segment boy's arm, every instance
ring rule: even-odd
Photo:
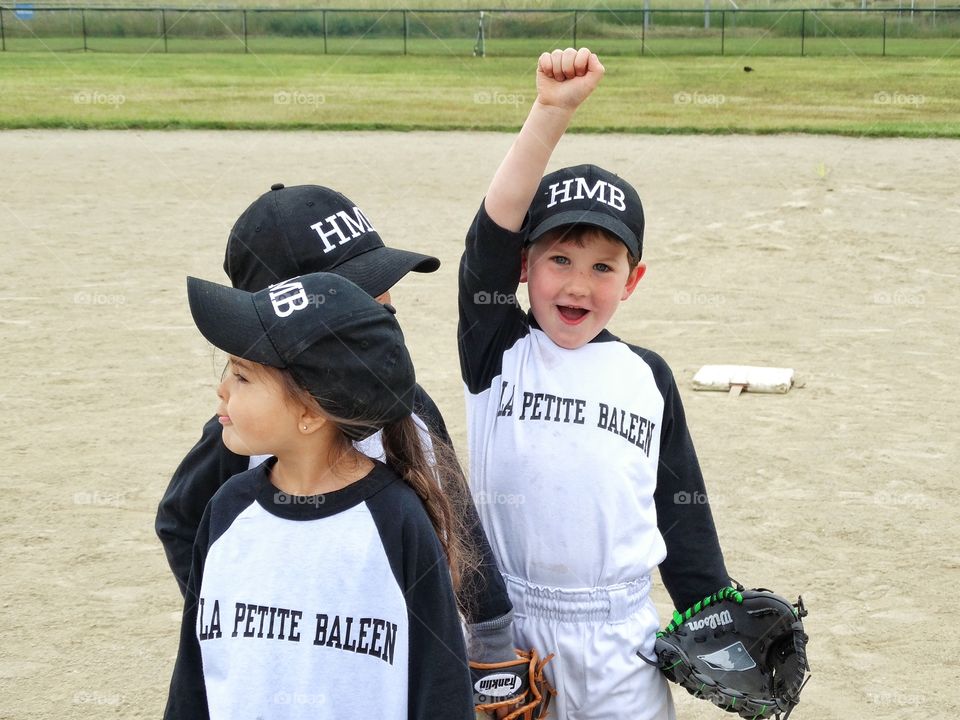
[[[516,232],[521,228],[527,212],[553,151],[566,129],[575,111],[597,86],[604,73],[604,68],[597,56],[585,48],[578,50],[568,49],[542,54],[538,60],[537,77],[537,97],[522,128],[494,176],[485,198],[486,212],[493,221],[505,229]]]
[[[670,373],[664,382],[664,409],[657,486],[654,496],[659,528],[666,544],[667,556],[660,566],[661,578],[675,606],[681,612],[703,598],[730,584],[730,578],[726,568],[696,452],[690,435],[678,389],[673,377]]]
[[[198,601],[209,537],[209,513],[205,513],[197,533],[198,541],[192,549],[191,568],[185,590],[185,599],[178,654],[171,680],[164,716],[164,720],[203,720],[209,717],[201,651],[196,629],[197,625]]]
[[[521,276],[521,259],[524,237],[520,231],[551,154],[576,109],[597,85],[603,73],[603,68],[596,56],[585,50],[567,50],[541,54],[537,69],[537,98],[521,131],[495,174],[483,203],[468,231],[459,271],[459,315],[458,340],[463,380],[471,393],[482,392],[498,373],[501,352],[527,331],[526,317],[516,302],[516,292]]]
[[[204,427],[200,439],[184,458],[176,470],[159,504],[155,522],[155,530],[163,545],[168,561],[182,593],[185,593],[191,566],[193,546],[199,524],[207,503],[225,481],[235,474],[245,471],[249,465],[249,458],[231,453],[222,442],[222,426],[215,415]]]

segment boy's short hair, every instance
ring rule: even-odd
[[[383,294],[409,272],[434,272],[441,263],[436,257],[385,246],[375,228],[356,204],[337,191],[318,185],[285,186],[278,182],[250,205],[236,221],[230,233],[225,254],[224,269],[234,287],[249,292],[256,292],[280,281],[315,272],[332,272],[348,279],[374,297]]]
[[[536,243],[546,232],[562,226],[593,226],[604,230],[627,247],[629,255],[639,262],[642,255],[644,215],[641,201],[635,189],[619,176],[594,165],[587,164],[560,169],[547,175],[542,179],[529,211],[527,244]]]
[[[557,243],[570,242],[582,248],[590,239],[599,238],[614,243],[623,244],[619,237],[607,230],[599,226],[584,224],[576,224],[574,225],[566,225],[551,229],[541,235],[535,242]],[[637,267],[640,259],[636,257],[627,249],[627,259],[630,272]]]

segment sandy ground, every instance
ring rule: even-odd
[[[957,358],[960,197],[957,181],[960,141],[845,140],[825,137],[697,137],[571,136],[556,154],[556,165],[592,161],[615,169],[637,184],[647,209],[646,278],[615,319],[613,330],[664,355],[678,375],[730,570],[742,582],[805,595],[814,677],[794,718],[956,718],[960,713],[954,591],[960,581],[960,519],[956,504]],[[222,249],[230,226],[245,205],[274,182],[331,184],[358,202],[389,243],[437,254],[445,264],[434,276],[410,276],[393,293],[422,381],[443,409],[461,451],[465,448],[462,398],[456,356],[455,272],[465,228],[510,137],[496,134],[138,133],[36,131],[0,133],[0,325],[3,369],[0,450],[7,463],[0,502],[3,591],[0,600],[0,718],[156,718],[161,713],[177,645],[180,598],[153,530],[154,510],[172,471],[214,408],[215,366],[211,351],[191,325],[184,292],[187,273],[222,281]],[[793,366],[801,385],[785,396],[725,396],[691,391],[691,375],[706,362]],[[680,718],[721,718],[719,710],[678,696]],[[657,586],[662,617],[672,609]]]

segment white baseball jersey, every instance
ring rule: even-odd
[[[169,720],[267,718],[271,720],[375,717],[396,720],[433,717],[472,718],[472,697],[463,638],[447,565],[440,544],[419,498],[393,471],[379,462],[366,477],[341,490],[317,496],[290,496],[276,489],[268,479],[275,458],[228,481],[209,502],[200,525],[187,592],[180,647],[165,716]]]
[[[572,350],[557,347],[514,300],[519,281],[522,235],[499,228],[481,208],[469,232],[460,270],[460,359],[466,390],[471,485],[481,518],[502,571],[531,584],[568,589],[601,587],[642,580],[660,565],[668,591],[681,609],[728,583],[700,469],[687,427],[677,386],[665,361],[653,352],[625,343],[605,330],[585,346]]]

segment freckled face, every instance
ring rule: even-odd
[[[643,263],[630,270],[627,247],[622,243],[596,234],[584,235],[582,244],[571,240],[552,240],[545,238],[533,244],[523,258],[521,280],[528,283],[531,310],[542,330],[560,347],[575,349],[588,343],[606,327],[620,303],[631,295],[645,270]]]

